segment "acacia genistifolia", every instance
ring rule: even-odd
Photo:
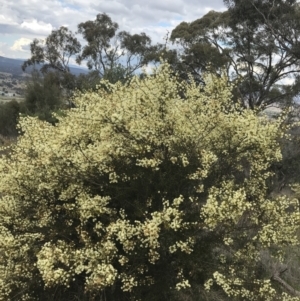
[[[205,74],[205,85],[201,91],[193,81],[181,82],[165,63],[152,74],[142,79],[135,77],[127,84],[103,82],[97,91],[78,94],[74,100],[76,107],[65,112],[54,126],[33,117],[25,117],[20,120],[21,135],[9,155],[0,159],[0,300],[71,300],[76,297],[84,300],[125,300],[175,300],[187,295],[194,300],[203,296],[218,296],[219,300],[296,300],[281,291],[260,268],[262,249],[274,258],[284,258],[285,246],[299,244],[296,233],[299,228],[299,212],[292,209],[298,204],[284,197],[270,199],[266,180],[271,176],[270,166],[281,159],[278,139],[282,134],[283,116],[271,122],[249,110],[233,105],[231,89],[226,78]]]

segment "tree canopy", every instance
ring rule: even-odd
[[[144,33],[136,34],[131,34],[125,31],[118,31],[119,27],[117,23],[112,21],[108,15],[104,13],[96,15],[96,20],[83,22],[78,25],[78,32],[75,34],[81,34],[86,43],[82,49],[80,43],[74,34],[67,28],[63,26],[57,30],[53,30],[49,36],[44,41],[36,39],[30,44],[31,58],[25,61],[22,66],[23,72],[30,66],[42,65],[40,70],[43,75],[53,78],[54,82],[49,85],[56,85],[57,78],[59,80],[59,86],[65,96],[66,100],[69,100],[75,90],[90,89],[94,89],[101,78],[106,79],[113,83],[119,81],[124,82],[132,76],[139,69],[145,66],[150,62],[158,59],[157,52],[160,47],[159,45],[152,46],[150,37]],[[79,64],[85,62],[91,71],[89,74],[81,74],[76,78],[70,71],[69,65],[71,58]],[[48,74],[53,72],[53,76]],[[35,75],[38,71],[34,70]]]
[[[44,73],[50,69],[62,72],[69,72],[69,62],[71,57],[76,55],[80,52],[81,48],[81,44],[70,30],[66,27],[62,26],[57,30],[53,30],[49,36],[47,37],[45,41],[34,39],[30,46],[31,54],[31,58],[24,62],[22,66],[23,71],[29,66],[39,64],[43,64],[41,71]]]
[[[106,13],[96,15],[96,20],[83,22],[78,25],[78,33],[82,34],[87,43],[83,48],[83,50],[77,60],[80,64],[83,60],[87,60],[87,65],[89,69],[93,69],[100,73],[101,77],[106,76],[111,73],[115,69],[119,69],[122,64],[125,75],[132,75],[137,70],[153,60],[153,55],[156,51],[157,47],[151,45],[151,41],[150,37],[143,33],[133,35],[128,32],[124,31],[117,32],[119,27],[117,23],[112,21]]]
[[[285,261],[287,249],[299,244],[298,235],[300,217],[297,200],[284,197],[272,198],[269,190],[273,164],[282,160],[278,140],[283,134],[283,116],[271,122],[265,118],[233,104],[231,87],[226,76],[204,75],[205,85],[201,91],[193,80],[183,82],[164,64],[153,74],[142,79],[135,77],[127,84],[103,82],[98,91],[78,93],[75,99],[76,107],[56,117],[59,121],[55,126],[32,117],[23,117],[20,122],[21,135],[8,156],[0,157],[0,300],[44,300],[81,298],[87,300],[201,300],[299,300],[283,292],[281,284],[287,282],[281,277],[280,263]]]
[[[56,72],[48,72],[43,76],[37,71],[33,72],[31,77],[27,79],[26,85],[25,98],[22,104],[22,113],[38,117],[49,122],[55,122],[55,118],[52,117],[52,112],[57,110],[63,107],[63,99],[63,95],[61,87],[61,80],[59,74]]]
[[[191,72],[196,80],[202,82],[202,72],[208,70],[219,73],[226,70],[231,81],[237,82],[235,93],[236,100],[244,106],[253,109],[276,103],[280,103],[284,105],[291,103],[294,97],[299,94],[299,68],[300,58],[297,51],[300,26],[299,19],[299,4],[295,1],[260,1],[256,0],[246,1],[234,0],[225,2],[229,10],[222,12],[211,11],[202,17],[190,23],[182,22],[172,32],[170,39],[182,49],[180,53],[181,68],[184,67],[182,73]],[[290,85],[285,82],[293,76],[295,82]]]

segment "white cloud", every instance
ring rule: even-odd
[[[147,74],[151,74],[155,71],[153,70],[157,67],[153,64],[149,64],[145,66],[142,68],[142,71],[146,73]]]
[[[16,25],[19,24],[10,17],[10,16],[6,14],[4,15],[5,14],[0,14],[0,24],[12,25]]]
[[[53,29],[52,25],[50,23],[46,23],[42,21],[37,21],[36,19],[32,19],[32,20],[25,21],[24,20],[20,26],[22,28],[27,29],[33,32],[35,32],[41,34],[50,34],[52,29]]]
[[[9,48],[14,51],[19,51],[23,52],[26,51],[23,46],[29,46],[29,45],[32,41],[31,39],[25,38],[21,38],[17,40],[16,40],[13,45],[13,46]]]
[[[291,76],[292,77],[287,77],[278,82],[280,84],[286,85],[290,85],[294,84],[295,80],[295,78]]]
[[[130,34],[144,32],[151,37],[153,43],[162,43],[167,31],[171,32],[174,27],[184,20],[189,22],[201,17],[210,9],[219,10],[224,9],[223,0],[191,0],[187,1],[183,0],[154,0],[150,1],[132,0],[43,0],[0,0],[0,35],[4,35],[15,36],[9,40],[9,46],[1,49],[5,56],[18,55],[23,58],[30,56],[30,51],[24,52],[26,45],[15,44],[17,39],[25,38],[33,40],[35,38],[43,39],[47,37],[52,31],[64,25],[68,27],[74,34],[77,30],[77,24],[90,20],[95,20],[97,14],[105,12],[111,17],[113,21],[118,23],[120,30],[125,30],[130,32]],[[79,41],[84,42],[79,34],[78,35]],[[10,47],[15,49],[12,54]],[[8,41],[6,37],[3,41]]]

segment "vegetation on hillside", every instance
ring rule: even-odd
[[[192,23],[182,22],[171,33],[170,40],[177,47],[168,49],[168,38],[165,45],[152,45],[151,39],[145,33],[133,34],[119,30],[118,25],[106,14],[98,14],[95,20],[80,23],[77,30],[87,42],[82,49],[75,35],[65,27],[52,31],[44,43],[35,39],[31,45],[31,58],[24,63],[23,69],[42,64],[42,71],[35,70],[27,81],[23,102],[11,101],[0,105],[0,300],[42,300],[119,301],[123,300],[160,301],[168,300],[189,301],[205,300],[214,301],[300,301],[299,271],[300,241],[300,180],[299,125],[290,114],[291,106],[299,95],[299,64],[298,41],[300,8],[297,1],[271,0],[223,0],[228,9],[223,12],[210,12]],[[69,70],[69,60],[76,55],[78,64],[87,61],[90,72],[76,77]],[[284,113],[272,118],[263,115],[264,107],[274,104],[282,108]],[[151,74],[135,74],[142,66],[159,62],[160,67]],[[292,76],[294,81],[288,85],[286,79]]]
[[[85,300],[100,300],[106,296],[107,300],[201,300],[205,298],[213,300],[296,300],[284,293],[277,283],[285,282],[280,274],[288,249],[299,244],[298,235],[300,220],[297,200],[284,197],[270,198],[272,167],[282,159],[278,140],[283,136],[283,117],[271,122],[252,111],[234,105],[230,88],[226,77],[217,77],[211,74],[205,75],[206,85],[201,92],[194,82],[181,82],[165,64],[156,73],[143,79],[135,78],[126,85],[103,82],[104,88],[94,92],[79,93],[75,98],[76,108],[66,111],[55,126],[33,117],[21,118],[20,126],[23,133],[9,155],[0,160],[0,244],[1,300],[13,300],[17,295],[19,300],[70,300],[76,296]]]

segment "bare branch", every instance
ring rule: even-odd
[[[280,271],[278,270],[272,275],[271,280],[273,280],[280,284],[288,293],[294,296],[300,297],[300,291],[296,290],[284,280],[281,278],[281,274],[283,274],[286,270],[287,272],[287,268],[284,269]]]

